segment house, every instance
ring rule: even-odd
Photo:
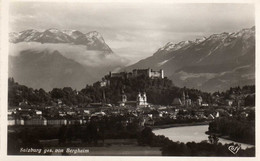
[[[16,109],[8,109],[8,115],[16,114]]]
[[[31,118],[24,121],[24,125],[47,125],[47,121],[44,117],[34,116],[35,117],[31,117]]]
[[[226,100],[226,105],[228,106],[232,106],[233,102],[233,100]]]
[[[121,96],[121,101],[117,102],[119,103],[119,106],[124,107],[127,101],[127,97],[123,90],[122,89]]]
[[[199,96],[196,102],[198,106],[201,106],[203,100],[201,96]]]
[[[201,106],[204,107],[208,107],[210,105],[207,103],[202,103]]]
[[[24,121],[25,122],[23,118],[19,117],[20,118],[16,118],[15,121],[15,125],[24,125]]]
[[[38,110],[35,110],[35,114],[38,115],[42,115],[42,111]]]
[[[15,120],[14,116],[10,115],[8,115],[8,126],[12,126],[15,125]]]
[[[67,120],[61,117],[59,118],[48,118],[47,123],[47,125],[60,125],[58,126],[63,125],[67,125]]]

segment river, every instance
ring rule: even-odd
[[[208,140],[208,135],[204,133],[207,131],[208,131],[208,126],[210,125],[199,125],[195,126],[189,126],[175,127],[163,129],[157,129],[153,130],[153,133],[156,135],[163,135],[166,137],[167,137],[173,141],[185,142],[184,143],[195,141],[193,142],[200,142],[204,140]],[[219,138],[219,142],[223,143],[222,144],[230,143],[234,142],[233,143],[241,144],[241,148],[244,149],[245,149],[248,147],[254,147],[254,145],[246,144],[233,141],[221,138]]]

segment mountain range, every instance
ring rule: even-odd
[[[30,42],[51,43],[67,43],[79,45],[84,45],[86,46],[88,50],[98,50],[103,51],[108,54],[114,53],[113,52],[110,48],[105,42],[103,38],[99,32],[93,31],[83,34],[82,32],[75,30],[61,30],[55,29],[51,28],[53,29],[48,29],[42,32],[32,29],[19,32],[13,32],[9,34],[9,42],[13,43],[26,42]]]
[[[140,68],[151,68],[156,70],[163,69],[167,77],[172,80],[175,85],[180,86],[185,86],[191,88],[195,88],[210,92],[225,90],[230,87],[242,85],[255,84],[255,27],[244,29],[231,33],[224,32],[219,34],[214,34],[208,37],[204,37],[200,39],[196,39],[195,41],[183,41],[176,43],[170,42],[160,48],[151,56],[123,69],[129,71]]]
[[[33,29],[20,32],[17,33],[13,32],[9,34],[10,49],[9,58],[9,76],[14,78],[19,83],[35,88],[41,88],[48,90],[57,87],[61,88],[65,86],[80,89],[86,85],[99,80],[110,71],[131,71],[134,69],[141,69],[150,68],[154,70],[163,69],[166,77],[172,80],[176,86],[194,88],[209,92],[220,91],[226,90],[230,87],[255,84],[255,27],[253,27],[230,33],[225,32],[194,40],[190,40],[178,42],[169,42],[164,46],[160,48],[151,56],[129,66],[124,66],[130,61],[113,52],[107,44],[101,34],[95,31],[85,33],[75,30],[67,30],[49,29],[42,32]]]
[[[124,67],[124,65],[128,63],[128,60],[114,53],[106,43],[101,34],[95,31],[89,32],[85,34],[76,30],[67,30],[49,29],[42,32],[33,29],[17,32],[19,33],[13,32],[9,34],[9,77],[14,77],[15,80],[20,83],[36,89],[42,88],[46,90],[50,90],[53,88],[62,88],[66,86],[78,89],[82,89],[88,84],[94,83],[110,71]]]

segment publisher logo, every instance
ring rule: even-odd
[[[233,153],[234,154],[236,154],[239,150],[241,147],[240,145],[232,145],[228,147],[229,151]]]

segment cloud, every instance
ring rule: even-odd
[[[103,36],[107,44],[115,51],[119,54],[131,58],[133,62],[137,59],[150,56],[160,47],[170,41],[177,42],[184,40],[192,40],[215,33],[236,31],[243,28],[252,27],[255,23],[254,8],[254,4],[235,4],[227,3],[223,4],[219,3],[180,4],[168,3],[77,3],[25,2],[12,2],[10,6],[10,21],[11,31],[20,31],[32,28],[42,30],[50,28],[67,29],[75,29],[86,33],[94,30],[100,32]]]
[[[100,51],[96,51],[86,50],[86,46],[82,45],[64,44],[51,44],[49,43],[43,44],[35,42],[21,42],[23,43],[14,44],[10,43],[9,48],[10,52],[9,53],[10,55],[15,56],[19,55],[21,51],[26,50],[40,51],[39,52],[46,50],[50,52],[47,53],[51,53],[56,50],[58,51],[64,56],[86,66],[97,67],[118,66],[124,66],[124,65],[129,63],[129,62],[126,58],[122,57],[119,56],[115,54],[107,55]]]

